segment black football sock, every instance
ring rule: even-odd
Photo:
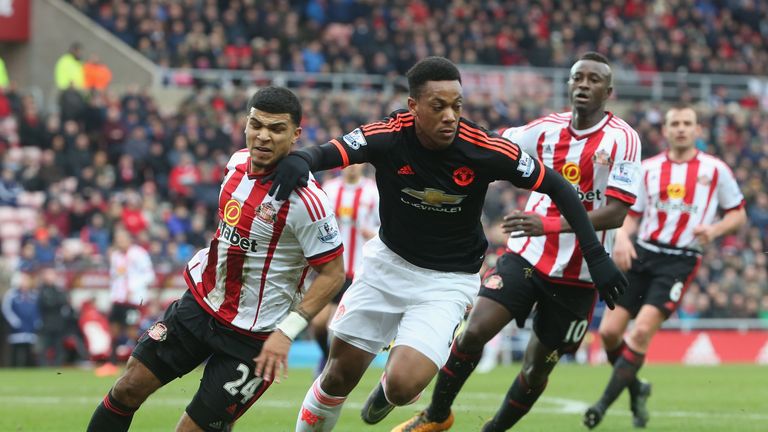
[[[614,365],[617,360],[620,356],[623,351],[627,346],[626,341],[622,339],[621,343],[615,349],[611,350],[606,350],[607,359],[611,365]],[[640,382],[637,376],[627,387],[631,394],[635,393],[639,390]]]
[[[516,423],[525,415],[526,415],[536,401],[543,392],[547,385],[547,381],[535,388],[529,386],[521,372],[516,378],[509,390],[504,401],[492,420],[486,423],[482,431],[484,432],[505,431],[510,428]]]
[[[459,352],[454,341],[449,358],[444,366],[439,372],[436,384],[434,389],[431,403],[427,410],[427,418],[433,421],[441,422],[448,418],[450,414],[452,405],[456,397],[464,383],[478,364],[482,355],[482,351],[475,353],[465,353]]]
[[[637,373],[644,363],[645,354],[636,352],[627,346],[623,351],[620,357],[616,360],[611,377],[598,404],[602,405],[604,409],[611,405],[618,397],[624,389],[637,380]]]
[[[605,351],[606,353],[607,359],[611,365],[614,365],[616,361],[621,355],[621,354],[626,347],[627,346],[625,340],[622,339],[621,343],[615,348],[610,350],[606,349]]]
[[[110,390],[95,410],[89,423],[87,428],[87,432],[126,432],[129,428],[134,414],[137,408],[128,407],[113,398]]]

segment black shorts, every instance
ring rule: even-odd
[[[141,336],[131,356],[139,360],[165,384],[190,372],[207,359],[200,386],[186,411],[194,421],[205,430],[222,430],[241,415],[257,400],[270,384],[254,376],[254,359],[260,352],[263,342],[237,332],[221,323],[199,306],[192,294],[188,290],[180,299],[169,306],[162,320],[156,323]]]
[[[141,312],[139,306],[123,303],[113,303],[107,320],[111,323],[116,323],[125,326],[137,326],[141,317]]]
[[[344,283],[342,287],[339,291],[334,297],[331,301],[331,303],[337,305],[340,303],[341,299],[344,294],[348,289],[352,283],[354,279],[347,277],[349,278],[346,278]]]
[[[541,342],[549,348],[563,353],[574,352],[579,347],[588,328],[597,296],[595,290],[551,281],[539,274],[529,262],[517,254],[507,253],[498,259],[495,268],[486,273],[478,295],[494,300],[507,308],[521,329],[524,325],[525,321],[535,306],[534,325],[533,330]]]
[[[637,258],[632,261],[632,267],[626,274],[629,284],[628,288],[616,304],[628,310],[634,319],[641,307],[646,304],[655,306],[659,309],[668,317],[677,309],[701,261],[701,257],[696,255],[674,255],[654,252],[636,245]]]

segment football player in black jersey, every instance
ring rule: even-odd
[[[598,291],[611,308],[627,282],[603,248],[573,187],[561,176],[521,150],[517,145],[461,117],[463,98],[460,72],[453,63],[442,57],[427,57],[412,67],[407,74],[409,85],[408,109],[395,111],[382,121],[367,124],[323,145],[309,147],[286,156],[267,179],[274,181],[270,194],[281,201],[298,185],[306,184],[308,172],[367,162],[375,167],[380,199],[381,231],[365,245],[362,270],[342,300],[330,329],[334,331],[329,362],[305,397],[296,423],[296,431],[332,431],[344,402],[378,352],[395,339],[381,382],[372,392],[362,410],[362,419],[371,425],[382,420],[394,407],[414,402],[448,358],[453,332],[480,287],[479,271],[487,245],[480,219],[488,183],[504,179],[519,187],[538,191],[550,196],[573,229]]]

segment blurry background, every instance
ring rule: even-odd
[[[645,158],[665,149],[660,130],[664,110],[672,103],[686,101],[696,105],[704,131],[698,147],[722,157],[733,170],[747,199],[748,227],[710,247],[680,310],[654,341],[647,361],[702,363],[738,362],[768,363],[768,191],[768,2],[753,0],[557,1],[341,0],[0,0],[0,290],[5,318],[0,325],[0,366],[16,362],[11,345],[26,345],[28,365],[74,363],[105,358],[104,347],[104,318],[109,310],[109,253],[115,228],[125,228],[151,256],[157,277],[144,303],[140,325],[146,328],[186,287],[180,272],[190,255],[208,243],[215,229],[218,188],[230,153],[244,147],[245,101],[259,85],[287,85],[299,95],[305,109],[301,145],[318,144],[406,105],[403,74],[418,58],[442,54],[461,66],[465,92],[465,116],[489,128],[521,125],[547,113],[569,110],[566,89],[568,68],[583,51],[598,50],[612,61],[616,88],[609,108],[640,132]],[[504,213],[524,206],[526,194],[500,182],[489,189],[484,219],[492,246],[487,258],[490,266],[506,242],[497,225]],[[526,333],[510,331],[498,343],[502,360],[514,359]],[[576,360],[602,362],[599,341],[589,338]],[[295,364],[314,365],[310,351],[294,355]]]

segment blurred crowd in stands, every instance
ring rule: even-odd
[[[0,94],[0,152],[3,156],[0,184],[0,237],[4,257],[15,257],[17,268],[30,272],[53,265],[72,271],[105,267],[113,228],[122,224],[148,249],[158,272],[171,273],[181,268],[194,251],[208,243],[215,226],[218,189],[229,154],[244,146],[244,109],[248,94],[244,89],[227,96],[216,90],[194,92],[170,115],[161,114],[153,97],[145,90],[131,89],[121,93],[91,91],[75,113],[62,101],[59,113],[45,113],[32,98],[10,90]],[[747,109],[725,99],[702,110],[702,122],[705,128],[701,148],[719,154],[732,166],[746,196],[750,227],[737,235],[724,237],[717,248],[711,248],[680,313],[680,317],[768,317],[768,286],[766,245],[768,240],[768,195],[763,186],[768,183],[768,113]],[[320,143],[403,106],[407,95],[370,93],[336,94],[305,89],[298,92],[305,108],[301,145]],[[470,94],[464,115],[492,128],[523,124],[549,111],[545,108],[532,109],[485,94]],[[498,230],[499,217],[523,206],[526,195],[505,183],[493,184],[487,198],[485,219],[493,245],[489,260],[504,243],[504,237]],[[623,117],[641,133],[646,158],[665,148],[659,131],[664,108],[638,102]]]
[[[59,364],[61,352],[82,356],[75,316],[68,299],[70,275],[87,270],[106,271],[114,228],[124,226],[150,254],[157,273],[177,275],[194,251],[207,245],[215,230],[219,186],[229,155],[244,146],[244,109],[251,89],[244,86],[225,91],[217,88],[195,89],[170,113],[162,111],[150,91],[136,87],[115,92],[109,85],[112,72],[93,55],[84,61],[81,45],[75,43],[57,62],[54,78],[59,89],[57,109],[49,110],[33,97],[16,89],[3,71],[0,81],[0,266],[15,277],[3,298],[3,309],[26,318],[15,338],[14,362],[25,365],[32,355],[22,345],[42,345],[45,364]],[[576,54],[591,48],[606,52],[616,67],[647,72],[686,69],[691,72],[762,73],[768,69],[768,3],[753,1],[592,1],[582,7],[571,1],[503,1],[493,2],[312,0],[308,1],[188,0],[181,1],[69,0],[87,14],[158,64],[177,67],[372,73],[395,76],[403,74],[417,58],[435,53],[465,64],[568,66]],[[733,99],[723,87],[698,107],[704,131],[699,148],[720,155],[733,169],[747,200],[749,228],[723,238],[708,253],[677,314],[680,319],[719,318],[768,318],[768,135],[768,112],[749,99]],[[305,110],[301,145],[321,143],[404,106],[407,94],[357,91],[334,93],[308,86],[296,89]],[[522,100],[496,93],[468,93],[465,116],[491,129],[521,125],[551,111],[547,98]],[[484,220],[491,243],[487,263],[491,266],[506,242],[498,222],[507,212],[522,208],[527,195],[505,183],[496,183],[488,191]],[[619,114],[641,134],[644,158],[665,150],[660,128],[665,107],[648,102],[632,102]]]
[[[618,68],[648,73],[667,72],[762,74],[768,69],[768,2],[756,0],[725,1],[721,0],[592,0],[584,3],[573,0],[499,1],[412,0],[286,0],[264,1],[240,0],[152,0],[139,2],[126,0],[69,0],[73,5],[159,65],[205,69],[282,70],[308,72],[403,74],[417,59],[429,55],[442,55],[462,64],[529,65],[543,67],[569,67],[576,53],[593,50],[607,54]]]

